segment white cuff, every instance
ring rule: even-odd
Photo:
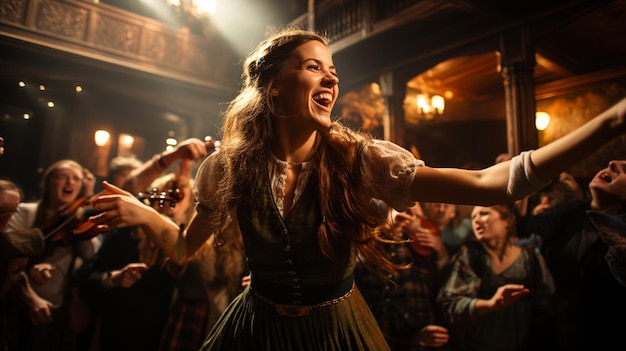
[[[529,151],[525,151],[514,157],[510,161],[510,169],[507,190],[507,195],[512,201],[516,201],[534,193],[551,183],[540,180],[535,173],[530,157],[532,150]]]

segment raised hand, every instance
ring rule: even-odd
[[[185,159],[194,160],[203,157],[207,155],[207,149],[214,146],[215,141],[211,140],[204,142],[197,138],[191,138],[183,141],[177,145],[173,152],[176,156],[177,159]]]
[[[507,285],[500,286],[496,292],[490,300],[491,306],[492,311],[496,311],[507,307],[511,304],[517,301],[525,296],[529,294],[530,290],[523,285],[515,284],[505,284]]]
[[[111,271],[110,279],[114,286],[126,288],[133,286],[136,281],[142,278],[142,272],[148,269],[147,265],[143,263],[130,263],[121,269],[117,270]]]
[[[37,284],[42,285],[46,283],[51,277],[51,272],[57,269],[52,265],[48,263],[39,263],[41,264],[36,264],[30,269],[29,274],[29,280]]]

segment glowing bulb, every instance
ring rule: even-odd
[[[123,148],[127,149],[131,149],[134,143],[134,137],[128,134],[124,134],[120,136],[120,144]]]
[[[96,130],[94,134],[94,140],[96,145],[101,147],[105,145],[109,141],[110,135],[109,131],[103,130]]]
[[[548,113],[544,112],[536,112],[536,114],[535,125],[537,130],[542,131],[546,129],[550,122],[550,116]]]
[[[439,95],[435,95],[431,98],[431,102],[432,106],[436,113],[441,114],[442,114],[445,108],[445,101],[443,97]]]

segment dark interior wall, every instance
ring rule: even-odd
[[[121,132],[138,136],[143,143],[136,156],[144,161],[165,148],[165,139],[171,135],[181,141],[190,137],[202,138],[207,135],[217,137],[220,112],[228,98],[218,99],[208,96],[204,99],[197,99],[193,106],[186,106],[193,113],[183,114],[172,109],[170,114],[156,103],[152,104],[136,100],[119,92],[98,88],[94,89],[87,81],[84,85],[84,91],[77,95],[73,89],[73,82],[61,81],[47,81],[46,91],[39,91],[38,84],[30,81],[26,88],[19,88],[16,80],[0,80],[0,134],[4,139],[5,154],[0,158],[0,177],[13,180],[23,188],[27,199],[36,199],[39,195],[39,181],[46,167],[59,159],[72,158],[96,173],[98,161],[95,157],[94,131],[98,129],[105,129],[111,132],[111,140],[115,141]],[[113,141],[106,163],[118,153]],[[50,99],[57,105],[51,109],[44,105]],[[171,95],[173,108],[181,102]],[[23,112],[30,112],[30,119],[23,119]],[[177,91],[178,95],[184,95],[185,91]],[[103,174],[106,170],[98,172]]]
[[[424,123],[418,126],[406,128],[405,137],[408,147],[414,146],[418,151],[421,158],[428,166],[437,167],[453,167],[474,168],[492,165],[497,155],[507,151],[506,124],[504,120],[471,120],[440,123]]]

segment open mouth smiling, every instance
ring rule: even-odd
[[[333,97],[332,94],[328,93],[321,93],[314,96],[313,95],[313,100],[318,104],[325,107],[329,107],[331,105]]]
[[[612,176],[610,174],[606,173],[603,173],[599,175],[598,178],[608,183],[610,183],[612,180]]]

